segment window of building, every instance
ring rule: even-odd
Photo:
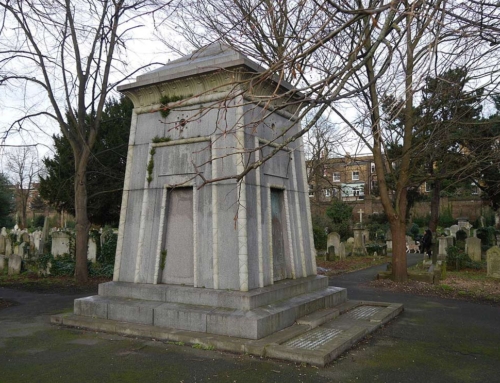
[[[341,177],[340,172],[334,172],[333,175],[333,182],[339,182],[341,181]]]
[[[371,173],[375,173],[375,164],[373,163],[371,163]]]
[[[431,183],[425,182],[425,192],[429,193],[430,192],[432,191],[432,185]]]
[[[353,171],[352,174],[352,180],[359,180],[359,171]]]
[[[331,189],[327,188],[328,189],[324,189],[324,193],[325,197],[331,197],[332,193],[331,194]]]
[[[309,195],[310,197],[314,196],[314,185],[310,184],[309,185]]]

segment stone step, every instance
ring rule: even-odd
[[[51,323],[140,337],[151,338],[158,340],[196,344],[208,349],[212,349],[249,354],[306,363],[318,366],[324,366],[350,348],[368,334],[374,331],[402,312],[403,308],[402,304],[362,301],[346,301],[334,308],[325,310],[304,317],[302,321],[261,339],[255,340],[250,339],[163,327],[146,324],[133,323],[72,314],[55,315],[51,317]]]
[[[327,288],[296,296],[250,310],[242,310],[209,306],[135,299],[109,296],[93,296],[75,300],[74,312],[77,316],[92,317],[117,321],[171,328],[251,339],[260,339],[292,325],[299,319],[323,309],[335,307],[347,301],[347,293],[345,289],[336,287]],[[321,320],[314,316],[310,318],[320,324]]]
[[[99,295],[105,297],[118,297],[154,301],[200,305],[246,310],[251,310],[278,301],[285,300],[298,295],[326,289],[328,285],[328,278],[316,275],[293,280],[287,279],[262,288],[253,289],[247,292],[198,288],[187,286],[167,284],[155,284],[116,282],[108,282],[99,285]]]

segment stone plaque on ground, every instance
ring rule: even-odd
[[[330,249],[331,246],[333,246],[336,254],[336,251],[337,253],[340,243],[340,236],[339,234],[335,232],[332,232],[328,234],[327,239],[327,249]]]
[[[500,279],[500,247],[496,246],[491,247],[488,251],[487,249],[486,255],[487,259],[487,276],[495,278]]]
[[[471,259],[471,260],[479,262],[481,261],[481,240],[478,238],[474,237],[470,237],[466,239],[466,250],[468,255]]]

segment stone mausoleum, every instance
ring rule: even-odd
[[[263,69],[244,56],[222,45],[215,44],[172,62],[159,69],[138,77],[136,82],[118,88],[134,102],[113,283],[99,285],[99,295],[75,300],[74,316],[54,317],[53,322],[131,334],[180,339],[178,330],[249,339],[260,339],[299,323],[282,341],[314,328],[348,310],[330,309],[346,303],[346,289],[328,286],[328,278],[317,275],[305,169],[305,158],[301,139],[286,141],[300,130],[298,118],[304,100],[286,83],[260,77]],[[367,324],[353,326],[354,320],[348,317],[340,329],[323,328],[311,335],[315,348],[343,333],[333,348],[339,352],[367,333]],[[272,354],[266,339],[258,351],[245,351],[285,358],[295,341]],[[326,347],[325,356],[306,358],[301,351],[301,359],[323,365],[336,354]],[[402,309],[373,304],[369,315],[379,311],[393,315]],[[233,178],[244,171],[247,164],[264,162],[240,179]],[[287,94],[286,100],[275,95]],[[301,325],[300,318],[310,318]]]

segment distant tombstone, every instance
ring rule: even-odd
[[[70,250],[69,246],[70,244],[70,235],[64,232],[53,232],[52,235],[52,247],[51,252],[54,257],[56,257],[65,254],[69,254]]]
[[[387,240],[386,242],[387,250],[388,252],[392,252],[393,241],[391,240]]]
[[[28,232],[23,232],[20,237],[21,241],[19,242],[29,243],[30,241],[30,237]]]
[[[483,229],[486,225],[485,224],[485,220],[484,216],[481,216],[480,219],[480,225]]]
[[[19,230],[19,226],[16,224],[13,229],[13,230],[17,232]]]
[[[88,260],[94,263],[96,262],[97,258],[97,245],[93,237],[89,236],[88,243]]]
[[[328,261],[332,261],[335,260],[335,253],[336,251],[334,246],[329,246],[328,248],[327,255],[327,259]]]
[[[481,261],[481,240],[478,238],[472,237],[470,237],[466,239],[466,251],[471,260],[479,262]]]
[[[346,242],[352,244],[354,244],[354,239],[355,238],[351,237],[349,238],[348,238]]]
[[[345,259],[346,257],[346,252],[345,243],[343,242],[341,242],[338,249],[338,257],[341,259]]]
[[[477,238],[477,229],[474,229],[472,233],[472,236]]]
[[[438,248],[438,259],[446,259],[447,253],[447,249],[449,245],[449,238],[451,237],[439,237],[438,240],[439,245]]]
[[[5,254],[6,240],[6,236],[0,235],[0,254]]]
[[[354,240],[352,254],[356,256],[363,256],[367,255],[367,251],[365,247],[365,244],[362,227],[357,225],[353,230],[354,236]]]
[[[4,256],[6,255],[0,254],[0,273],[3,273],[3,271],[5,267],[5,260],[9,257]]]
[[[488,250],[487,250],[486,254],[487,262],[487,276],[495,278],[500,279],[500,248],[497,246],[493,246],[493,247]]]
[[[5,242],[6,242],[5,249],[5,254],[6,256],[10,256],[12,253],[12,243],[10,238],[8,237],[6,237]]]
[[[22,260],[22,258],[18,255],[13,254],[9,256],[8,269],[8,275],[15,275],[20,274],[21,270]]]
[[[459,226],[457,225],[452,225],[450,228],[450,235],[456,238],[456,234],[459,229]]]
[[[43,237],[43,232],[38,230],[33,233],[33,243],[35,254],[42,254],[43,252],[43,242],[42,235]]]
[[[410,236],[406,236],[406,242],[407,244],[411,244],[414,245],[415,243],[414,239]]]
[[[7,231],[5,227],[2,227],[1,232],[0,230],[0,235],[7,236]]]
[[[450,228],[446,228],[443,230],[446,236],[450,236],[451,234],[451,230]]]
[[[17,247],[17,255],[18,255],[23,258],[25,258],[27,255],[27,249],[29,245],[29,244],[25,242],[21,242]]]
[[[386,241],[392,241],[392,232],[390,228],[386,230],[385,237]]]
[[[327,239],[327,249],[329,250],[332,245],[335,249],[336,252],[340,244],[340,236],[339,234],[335,232],[332,232],[328,234]]]

